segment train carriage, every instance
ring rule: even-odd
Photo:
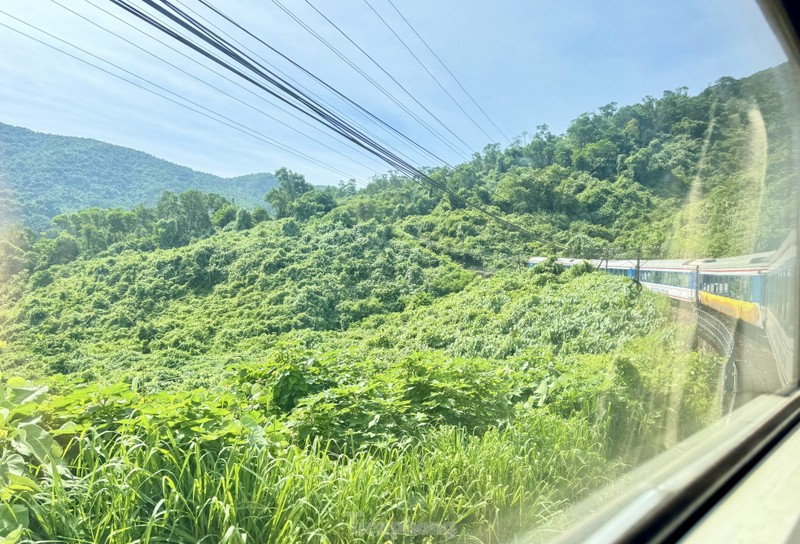
[[[639,279],[642,284],[649,289],[675,299],[691,302],[696,300],[696,268],[687,265],[685,260],[650,260],[641,262]]]
[[[794,340],[796,332],[796,324],[793,312],[796,311],[797,281],[795,274],[796,267],[797,249],[796,241],[794,236],[790,236],[770,258],[768,269],[763,285],[764,296],[762,304],[765,315],[765,330],[770,344],[778,364],[779,376],[782,383],[788,383],[793,373],[792,367],[794,363]]]
[[[769,261],[773,251],[729,258],[696,260],[692,262],[698,268],[698,303],[721,313],[761,328],[764,328],[763,296],[764,278],[769,269]]]
[[[774,266],[770,264],[776,251],[721,259],[702,259],[644,260],[638,264],[638,278],[642,285],[653,291],[675,299],[699,304],[731,317],[761,328],[765,328],[765,294],[767,275]],[[634,279],[637,273],[637,261],[624,259],[620,260],[588,260],[592,265],[611,274],[624,276]],[[568,268],[584,261],[580,259],[561,258],[558,262]],[[540,256],[529,259],[529,266],[534,266],[546,259]],[[774,282],[783,281],[780,270],[775,269]],[[787,271],[792,264],[784,264]],[[779,300],[772,303],[777,308]]]

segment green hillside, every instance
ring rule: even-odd
[[[444,251],[460,261],[482,266],[505,263],[522,255],[553,252],[572,257],[629,257],[639,252],[648,257],[716,257],[745,254],[777,248],[786,237],[793,223],[797,193],[792,152],[792,127],[785,112],[797,101],[787,64],[741,79],[723,78],[694,97],[684,88],[664,92],[661,98],[647,97],[640,103],[622,106],[612,103],[577,117],[562,135],[553,134],[546,126],[539,126],[533,135],[523,135],[505,149],[491,144],[469,162],[431,171],[431,176],[459,195],[460,199],[419,188],[394,175],[378,179],[342,207],[353,216],[395,224],[433,248]],[[464,203],[462,199],[505,217],[529,232],[522,233],[500,226]]]
[[[618,475],[718,419],[719,358],[692,348],[692,332],[678,322],[675,306],[659,295],[635,289],[626,278],[598,273],[587,263],[565,270],[552,258],[529,270],[523,265],[530,255],[720,257],[773,248],[786,239],[796,203],[790,129],[782,104],[792,99],[785,65],[738,81],[727,77],[693,97],[684,88],[625,107],[611,104],[579,116],[561,136],[541,127],[504,149],[491,144],[466,164],[427,171],[456,194],[445,196],[391,172],[359,191],[349,184],[317,191],[298,173],[279,168],[272,189],[260,189],[272,211],[195,189],[150,195],[147,205],[125,202],[57,214],[47,236],[16,227],[0,231],[0,406],[6,415],[0,426],[0,526],[14,529],[18,539],[76,542],[382,542],[511,541]],[[20,191],[23,210],[41,210],[39,197]],[[517,231],[486,216],[478,207],[522,227]]]
[[[162,160],[142,152],[89,139],[39,133],[26,129],[0,123],[0,221],[10,222],[21,219],[28,225],[38,230],[48,228],[50,219],[58,215],[92,207],[108,208],[113,207],[131,208],[138,204],[153,204],[164,191],[181,192],[191,189],[216,193],[236,201],[239,205],[250,208],[263,204],[263,195],[277,183],[271,174],[255,174],[228,179],[196,171]]]

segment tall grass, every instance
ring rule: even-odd
[[[138,437],[122,436],[110,442],[97,435],[88,435],[72,446],[74,479],[53,476],[40,493],[30,496],[31,529],[35,539],[69,542],[140,543],[153,542],[257,543],[280,542],[435,542],[455,539],[462,542],[500,542],[544,519],[570,501],[607,481],[616,471],[602,451],[602,438],[585,417],[566,420],[541,408],[504,429],[494,428],[477,437],[455,428],[434,429],[414,444],[358,453],[350,457],[332,455],[321,441],[304,446],[264,447],[234,445],[208,449],[197,443],[181,444],[170,431],[156,425]]]

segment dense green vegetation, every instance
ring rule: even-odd
[[[506,149],[492,144],[471,161],[450,169],[436,169],[430,174],[472,203],[487,206],[535,234],[535,238],[489,227],[490,220],[457,201],[426,192],[393,177],[377,180],[344,207],[358,217],[401,223],[404,230],[461,261],[487,263],[533,253],[557,252],[574,257],[632,256],[640,247],[646,257],[710,257],[746,254],[775,248],[786,238],[795,213],[796,187],[792,180],[791,128],[786,110],[795,98],[787,64],[740,80],[724,78],[696,96],[689,96],[685,88],[665,92],[659,100],[648,96],[642,103],[620,107],[613,103],[578,117],[562,136],[553,134],[543,125],[531,136],[526,134]]]
[[[272,342],[253,337],[242,347],[199,358],[217,371],[199,378],[196,365],[183,366],[180,378],[152,365],[170,365],[167,357],[154,358],[150,366],[113,368],[96,363],[96,374],[83,372],[49,380],[53,393],[12,379],[7,385],[16,404],[6,404],[12,416],[7,419],[9,491],[26,526],[35,537],[122,543],[138,539],[190,542],[209,536],[213,541],[304,542],[409,539],[419,531],[438,540],[458,534],[501,542],[607,481],[621,470],[714,419],[717,369],[715,358],[688,351],[682,332],[667,322],[664,301],[646,293],[637,295],[623,279],[597,274],[507,272],[439,298],[428,305],[412,304],[402,312],[376,315],[347,330],[298,329]],[[180,394],[154,391],[144,383],[153,377],[168,378]],[[128,385],[101,386],[107,375],[121,371],[137,377]],[[667,402],[690,379],[679,406]],[[198,389],[173,381],[182,378],[196,385],[201,378],[209,387]],[[24,441],[30,436],[37,440],[26,457]],[[424,324],[447,319],[439,329]],[[218,367],[224,352],[229,364]]]
[[[552,258],[530,270],[521,265],[533,253],[591,257],[638,250],[669,256],[728,255],[769,248],[784,241],[793,200],[786,119],[780,114],[787,72],[781,67],[738,81],[726,78],[693,98],[682,89],[630,106],[609,105],[577,118],[563,136],[542,128],[505,149],[490,145],[467,164],[428,172],[469,202],[488,208],[527,230],[511,233],[459,199],[443,197],[390,172],[358,192],[351,183],[317,191],[300,174],[279,168],[274,187],[260,192],[270,210],[195,189],[164,193],[145,204],[113,200],[114,208],[51,213],[53,228],[45,236],[19,226],[3,229],[0,243],[0,532],[11,542],[22,539],[74,542],[374,542],[507,541],[717,417],[718,358],[691,349],[691,333],[677,324],[669,300],[632,288],[628,279],[596,273],[588,263],[565,271]],[[11,196],[33,211],[42,201],[12,187]]]
[[[49,220],[57,215],[93,207],[109,208],[114,207],[131,208],[137,205],[154,203],[164,191],[181,192],[191,189],[220,194],[249,209],[263,204],[262,196],[278,182],[271,174],[257,174],[226,179],[200,172],[159,159],[142,152],[89,139],[38,133],[27,129],[0,123],[0,226],[19,220],[38,231],[47,229],[50,225]]]

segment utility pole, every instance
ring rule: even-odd
[[[642,286],[640,279],[641,275],[641,248],[638,248],[636,255],[636,265],[634,279],[632,286],[637,292],[641,292]]]
[[[603,268],[603,264],[605,261],[605,270],[608,271],[608,264],[609,254],[608,247],[604,247],[603,252],[600,257],[596,270],[601,271]]]

